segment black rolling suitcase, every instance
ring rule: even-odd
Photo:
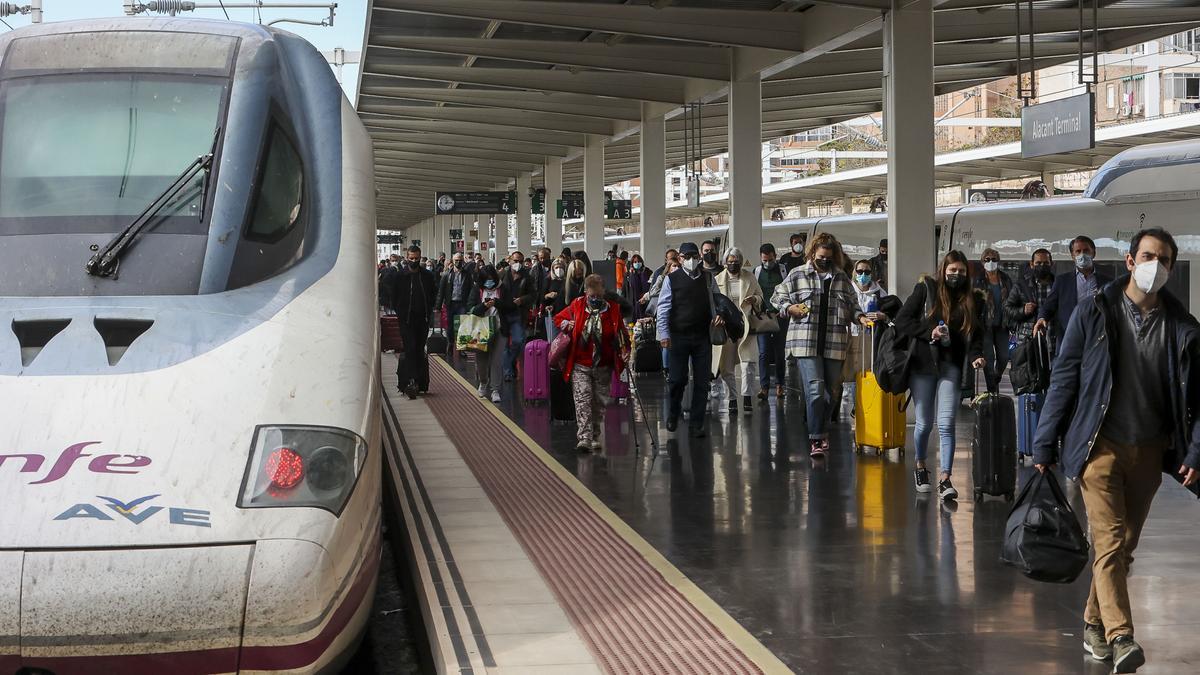
[[[647,373],[658,372],[662,370],[662,349],[659,343],[655,342],[644,342],[637,345],[634,355],[633,371],[637,373]]]
[[[1014,401],[1011,397],[988,393],[975,399],[972,406],[975,413],[974,436],[972,446],[972,463],[975,501],[981,501],[984,495],[1002,496],[1010,502],[1013,498],[1016,486],[1017,441],[1016,434],[1016,413]]]
[[[549,373],[550,410],[552,419],[556,421],[575,421],[575,405],[571,383],[563,379],[563,371],[559,368],[551,367]]]

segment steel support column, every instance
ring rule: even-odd
[[[902,7],[900,0],[893,0],[892,9],[885,14],[883,27],[884,117],[888,155],[888,230],[889,248],[888,289],[902,297],[915,285],[921,273],[935,273],[936,243],[934,233],[934,137],[933,14],[931,0],[918,0]]]
[[[729,193],[731,224],[728,244],[739,247],[745,252],[757,251],[762,239],[762,202],[761,77],[758,73],[739,77],[738,53],[735,49],[731,62],[731,77],[728,97]]]
[[[592,259],[604,259],[604,234],[605,212],[604,187],[604,151],[603,138],[596,136],[589,136],[584,151],[584,234],[585,250]]]
[[[552,256],[557,256],[562,248],[563,230],[562,221],[557,212],[557,203],[562,197],[562,159],[558,157],[547,157],[544,170],[545,194],[545,237],[546,247],[550,249]]]
[[[648,265],[655,266],[666,248],[665,121],[662,115],[653,115],[649,104],[643,102],[640,141],[641,219],[639,249]]]
[[[532,238],[531,231],[532,227],[531,176],[530,172],[520,172],[516,180],[517,202],[517,217],[516,250],[521,251],[526,257],[530,255]]]

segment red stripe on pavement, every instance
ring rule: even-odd
[[[425,401],[545,580],[601,665],[610,673],[757,673],[761,670],[601,517],[468,390],[446,370],[446,364],[431,359],[431,378],[438,394]]]

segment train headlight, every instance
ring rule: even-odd
[[[364,464],[367,450],[365,441],[352,432],[330,427],[283,425],[277,426],[261,426],[256,429],[249,459],[237,505],[242,508],[301,507],[323,508],[338,516],[353,489]]]

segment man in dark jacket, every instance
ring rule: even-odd
[[[1052,342],[1056,344],[1062,340],[1071,316],[1081,299],[1097,294],[1105,285],[1113,280],[1108,275],[1097,273],[1094,268],[1094,259],[1096,252],[1094,241],[1085,235],[1080,235],[1071,242],[1071,253],[1076,267],[1074,271],[1058,275],[1053,284],[1047,301],[1038,308],[1038,320],[1034,328],[1035,333],[1051,328]]]
[[[1129,673],[1145,662],[1144,654],[1133,638],[1134,630],[1126,581],[1140,534],[1165,470],[1195,492],[1200,492],[1200,329],[1200,325],[1170,293],[1163,290],[1179,251],[1170,233],[1156,228],[1135,233],[1125,262],[1130,273],[1105,287],[1098,295],[1081,301],[1068,325],[1055,366],[1034,443],[1034,461],[1040,472],[1060,462],[1065,476],[1078,481],[1086,507],[1094,548],[1093,579],[1084,615],[1085,649],[1099,660],[1113,659],[1113,673]]]
[[[874,278],[886,292],[887,291],[888,275],[888,240],[885,238],[879,242],[877,255],[869,259],[869,263],[871,267]]]
[[[399,257],[393,254],[388,262],[377,272],[379,302],[380,306],[389,310],[392,310],[392,288],[395,282],[395,277],[398,272],[397,266],[399,261]]]
[[[527,316],[528,311],[536,302],[537,297],[533,281],[524,265],[524,255],[518,251],[511,255],[508,268],[501,275],[501,287],[507,300],[500,308],[499,315],[502,334],[507,335],[509,339],[502,365],[505,382],[515,379],[516,361],[522,355],[525,341]]]
[[[415,399],[418,392],[425,393],[429,388],[429,375],[426,346],[430,320],[434,305],[437,282],[433,273],[420,265],[421,249],[414,245],[408,248],[406,261],[395,277],[392,289],[392,301],[400,326],[404,349],[403,356],[398,365],[398,385],[410,399]]]
[[[1031,339],[1039,308],[1048,300],[1054,278],[1051,252],[1041,247],[1033,253],[1029,266],[1014,285],[1005,303],[1005,312],[1009,325],[1016,334],[1019,343]]]
[[[446,309],[449,340],[452,345],[455,341],[455,318],[466,313],[468,307],[475,298],[475,275],[466,270],[463,253],[455,253],[448,268],[440,277],[437,296],[434,306],[435,310]]]

